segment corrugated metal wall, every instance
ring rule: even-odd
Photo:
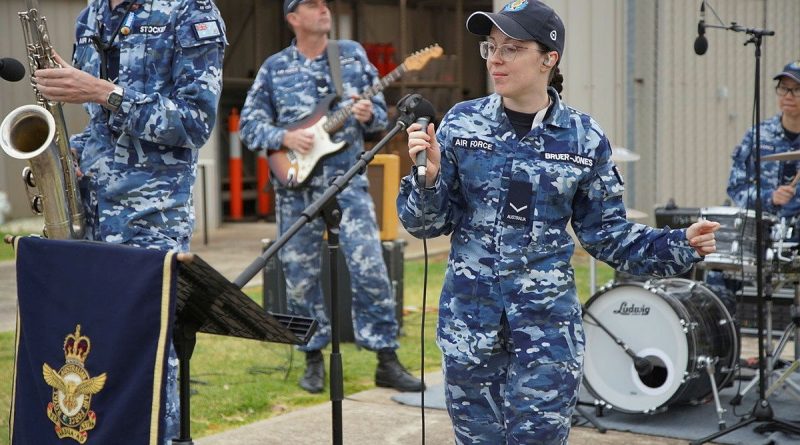
[[[627,123],[634,128],[628,145],[643,158],[629,169],[629,194],[634,191],[630,204],[647,212],[673,198],[679,206],[699,207],[721,205],[726,198],[725,189],[731,164],[730,155],[752,122],[754,86],[754,45],[743,46],[749,35],[718,29],[707,29],[709,47],[705,56],[697,56],[693,51],[700,2],[695,0],[658,1],[654,0],[629,0],[629,12],[635,21],[635,38],[632,50],[634,75],[632,86],[635,104]],[[773,29],[777,36],[764,38],[762,61],[762,120],[778,111],[772,76],[789,61],[800,57],[800,3],[796,0],[727,0],[710,2],[727,27],[734,20],[744,27]],[[722,25],[708,9],[706,23]]]
[[[33,103],[34,99],[33,91],[30,86],[24,40],[17,12],[26,9],[24,0],[0,0],[0,57],[12,57],[22,62],[26,68],[26,76],[22,81],[11,83],[0,79],[0,120],[12,110],[22,105]],[[86,0],[39,0],[39,7],[42,14],[48,19],[47,23],[53,46],[66,60],[71,57],[74,38],[74,25],[76,16],[86,5]],[[0,153],[0,191],[6,191],[12,206],[12,217],[25,217],[32,216],[22,183],[20,173],[26,162],[11,159],[4,153]],[[71,134],[82,130],[87,122],[86,114],[79,105],[64,105],[65,118]]]
[[[590,113],[605,129],[613,146],[624,146],[642,155],[641,161],[621,165],[628,181],[626,195],[629,206],[652,214],[652,208],[674,198],[680,206],[720,205],[724,199],[731,152],[751,123],[753,87],[753,46],[743,46],[745,34],[708,29],[709,52],[703,57],[693,54],[700,0],[546,0],[563,17],[567,28],[567,44],[562,68],[565,76],[565,98],[570,105]],[[776,31],[776,37],[766,37],[763,53],[762,118],[777,112],[772,77],[788,60],[800,58],[800,0],[712,0],[711,4],[727,25],[734,20],[747,27],[766,27]],[[285,30],[272,28],[261,30],[256,41],[230,49],[226,62],[226,77],[247,79]],[[228,39],[249,39],[256,23],[263,23],[263,16],[275,14],[276,5],[256,1],[218,0],[228,25]],[[51,19],[49,25],[57,51],[70,55],[74,20],[86,0],[40,0],[41,10]],[[22,38],[16,12],[24,8],[24,0],[0,0],[0,56],[24,59]],[[11,191],[15,217],[28,215],[17,174],[24,163],[9,160],[0,158],[0,190]],[[32,102],[32,93],[26,82],[10,83],[0,83],[0,114],[4,117],[12,108]],[[358,14],[356,26],[369,33],[396,28],[397,17],[379,18]],[[86,117],[81,108],[71,105],[66,106],[69,129],[74,133],[84,126]],[[440,19],[434,37],[443,38],[454,25],[452,16]],[[464,39],[465,50],[474,50],[474,40]],[[499,10],[507,1],[494,0],[494,11]],[[709,10],[705,21],[718,24]],[[486,72],[482,65],[470,68]],[[250,85],[242,81],[243,92]]]

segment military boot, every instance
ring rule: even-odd
[[[322,392],[324,387],[325,373],[323,356],[320,350],[306,352],[306,368],[304,374],[299,383],[299,386],[310,393],[318,393]]]
[[[376,369],[375,380],[376,386],[393,388],[400,391],[407,392],[419,392],[424,390],[425,388],[421,380],[414,377],[406,370],[400,362],[394,350],[388,348],[379,350],[377,354],[378,358],[378,365]]]

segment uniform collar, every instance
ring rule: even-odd
[[[551,101],[550,109],[543,122],[543,126],[551,125],[563,128],[570,128],[570,112],[566,105],[561,101],[558,92],[553,88],[549,86],[547,91]],[[503,110],[502,97],[496,93],[489,96],[489,102],[482,109],[481,113],[488,118],[498,122],[502,119]]]

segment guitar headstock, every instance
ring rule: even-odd
[[[421,50],[415,52],[405,59],[402,65],[409,71],[414,71],[422,69],[431,59],[440,57],[443,53],[443,49],[436,43]]]

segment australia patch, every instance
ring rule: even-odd
[[[503,215],[503,219],[506,223],[514,225],[527,225],[530,219],[533,190],[531,183],[522,181],[512,181],[507,196],[507,200]]]
[[[585,167],[592,167],[594,164],[594,160],[590,158],[571,153],[560,153],[544,152],[544,158],[545,160],[569,162],[578,166]]]
[[[210,20],[208,21],[200,22],[193,24],[193,28],[196,36],[198,40],[203,40],[212,39],[218,37],[222,34],[218,22],[215,20]]]
[[[492,151],[494,148],[494,143],[478,139],[458,138],[454,138],[453,143],[454,147],[458,148],[467,149],[488,151]]]

